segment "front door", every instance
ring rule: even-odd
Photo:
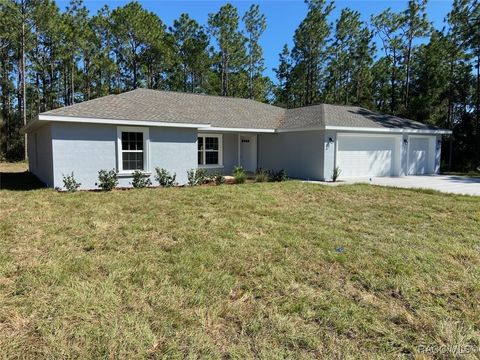
[[[257,135],[240,135],[239,139],[240,143],[240,164],[244,169],[244,170],[252,172],[256,171],[257,163],[257,143],[256,145]]]

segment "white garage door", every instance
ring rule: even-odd
[[[409,158],[408,175],[420,175],[429,173],[428,168],[428,157],[429,139],[425,137],[409,137],[409,153],[408,160]]]
[[[342,177],[380,176],[392,176],[395,172],[394,163],[396,144],[396,138],[392,136],[366,136],[356,135],[354,136],[338,134],[337,166],[340,168]]]

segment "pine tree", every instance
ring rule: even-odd
[[[451,12],[448,14],[447,19],[450,29],[449,35],[454,43],[459,47],[461,52],[465,54],[463,59],[472,69],[469,75],[474,74],[474,78],[471,82],[475,91],[471,94],[465,94],[465,96],[471,96],[472,100],[470,106],[465,106],[462,114],[463,122],[468,122],[471,117],[473,124],[472,135],[472,142],[471,153],[475,156],[470,162],[469,168],[475,168],[480,167],[480,4],[475,0],[454,0]],[[463,77],[465,87],[461,89],[467,92],[471,88],[466,85],[465,77]],[[452,54],[458,53],[455,49]],[[474,109],[473,114],[469,109]]]
[[[208,86],[207,81],[211,63],[208,52],[209,44],[209,38],[201,25],[196,21],[190,18],[188,14],[181,14],[180,18],[176,20],[170,30],[174,38],[175,44],[175,53],[178,54],[175,69],[169,75],[169,81],[172,89],[188,92],[206,92]]]
[[[116,88],[121,87],[116,82],[115,74],[119,74],[119,64],[115,62],[113,57],[114,47],[114,39],[112,31],[111,19],[111,15],[109,7],[105,6],[98,11],[96,15],[91,18],[90,25],[94,34],[91,38],[94,42],[93,48],[96,49],[92,59],[92,86],[94,87],[92,97],[94,98],[114,93]]]
[[[245,87],[243,83],[245,76],[246,51],[245,48],[246,39],[239,29],[239,18],[237,9],[229,3],[220,8],[218,12],[214,14],[209,14],[209,19],[208,21],[210,34],[216,39],[219,51],[215,54],[216,62],[216,66],[220,75],[220,94],[223,96],[230,96],[235,94],[242,96],[242,91]]]
[[[390,111],[393,115],[399,112],[399,108],[397,100],[399,95],[398,93],[398,89],[401,85],[399,80],[402,76],[401,73],[403,72],[402,63],[402,53],[404,50],[404,35],[401,30],[403,18],[401,14],[395,13],[389,8],[378,15],[372,17],[372,22],[376,32],[381,38],[386,58],[389,62],[390,84]]]
[[[290,54],[287,43],[285,44],[282,51],[279,55],[279,65],[277,69],[274,69],[278,82],[275,92],[275,101],[276,105],[284,107],[290,107],[291,105],[290,95],[291,91],[290,86],[290,77],[292,69]]]
[[[248,62],[247,68],[248,76],[248,97],[251,99],[260,99],[265,98],[265,82],[262,74],[265,68],[264,67],[263,51],[259,43],[259,40],[266,28],[266,18],[260,11],[259,5],[252,5],[242,18],[245,24],[247,34]]]
[[[308,9],[308,13],[295,32],[294,39],[294,47],[292,51],[292,57],[294,64],[293,80],[295,84],[294,88],[297,92],[296,97],[302,98],[301,105],[310,105],[319,102],[321,99],[323,74],[323,67],[328,56],[327,45],[331,29],[328,21],[328,17],[334,7],[332,3],[327,4],[325,0],[307,0]],[[298,94],[299,90],[303,94]]]
[[[370,67],[373,62],[373,55],[375,48],[371,43],[372,35],[367,26],[360,19],[360,13],[346,8],[342,10],[341,15],[336,24],[334,40],[329,49],[330,57],[329,65],[326,70],[328,75],[326,88],[324,96],[326,101],[341,104],[362,104],[366,105],[371,104],[371,94],[370,90],[371,80]]]
[[[14,64],[12,60],[15,55],[15,50],[16,36],[11,30],[15,28],[14,18],[10,15],[14,12],[14,9],[6,3],[0,3],[0,32],[2,35],[0,38],[0,72],[1,106],[0,129],[0,160],[4,158],[12,158],[11,151],[14,147],[15,127],[14,123],[15,119],[13,99],[15,88],[13,80],[11,75],[14,69]]]
[[[138,2],[134,1],[129,3],[123,7],[113,10],[111,15],[112,21],[112,33],[114,37],[114,50],[117,60],[121,66],[122,75],[130,79],[130,85],[125,84],[126,88],[135,89],[146,79],[141,79],[142,57],[148,61],[147,66],[147,80],[151,87],[155,63],[155,55],[161,54],[162,38],[164,31],[164,26],[156,14],[146,11]],[[151,54],[146,55],[147,51]]]
[[[414,49],[414,40],[417,38],[426,36],[430,31],[431,26],[427,20],[426,8],[427,0],[409,0],[407,10],[404,11],[403,16],[401,20],[401,24],[406,42],[404,59],[406,76],[405,80],[404,101],[405,110],[409,108],[409,104],[410,74],[411,74],[411,62]]]
[[[65,103],[67,105],[75,104],[76,98],[76,86],[81,77],[80,72],[76,63],[81,59],[81,51],[82,47],[86,47],[86,42],[85,35],[87,31],[88,23],[88,11],[84,5],[82,0],[71,0],[66,12],[63,17],[63,31],[64,37],[63,41],[64,55],[64,81]]]

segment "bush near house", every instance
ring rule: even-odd
[[[269,178],[268,171],[261,169],[257,169],[255,179],[256,182],[268,182],[269,180]]]
[[[141,171],[137,170],[133,172],[132,185],[135,188],[144,188],[152,185],[150,178],[150,175],[146,174]]]
[[[155,169],[156,172],[155,179],[159,184],[160,186],[165,187],[171,187],[176,185],[176,176],[175,172],[172,176],[166,169],[157,167]]]
[[[332,176],[332,181],[335,182],[336,182],[341,174],[341,169],[337,166],[336,166],[333,171]]]
[[[101,189],[105,191],[109,191],[113,190],[117,185],[118,187],[118,178],[115,169],[109,170],[101,169],[103,170],[100,170],[98,174],[99,174],[98,178],[99,180],[98,185]]]
[[[213,177],[216,185],[221,185],[225,183],[225,178],[222,173],[215,173]]]
[[[68,192],[74,192],[78,190],[78,189],[81,185],[81,183],[75,180],[74,173],[73,171],[70,175],[63,175],[63,181],[64,187],[67,191]]]
[[[195,186],[204,184],[207,180],[207,174],[205,169],[192,169],[187,171],[187,175],[188,183],[189,186]]]
[[[269,181],[274,182],[279,182],[286,181],[288,178],[287,172],[283,169],[277,171],[273,170],[268,171],[268,177]]]
[[[246,182],[247,176],[245,170],[240,166],[235,166],[233,172],[233,174],[235,181],[236,184],[242,184]]]

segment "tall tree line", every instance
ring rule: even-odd
[[[269,79],[263,75],[264,67],[263,53],[259,41],[266,28],[266,19],[258,5],[252,5],[243,15],[231,4],[222,5],[217,12],[209,15],[208,23],[204,26],[184,13],[168,28],[158,16],[135,1],[114,9],[105,6],[95,14],[91,15],[81,0],[71,0],[65,11],[61,11],[53,0],[0,0],[0,159],[16,160],[26,156],[26,143],[19,130],[27,121],[41,112],[110,94],[120,93],[140,87],[250,98],[266,102],[270,97],[272,85]]]
[[[426,10],[427,0],[409,0],[404,11],[394,12],[389,8],[379,14],[372,15],[369,21],[361,21],[360,13],[344,7],[335,23],[329,22],[329,15],[334,7],[333,1],[321,0],[306,0],[307,15],[295,32],[291,52],[286,44],[279,55],[279,65],[275,70],[277,78],[275,100],[278,105],[289,107],[306,106],[323,102],[344,105],[357,105],[453,130],[453,136],[443,143],[444,157],[444,169],[459,170],[479,169],[480,165],[480,2],[476,0],[454,0],[452,8],[444,20],[444,28],[436,30],[428,20]]]
[[[242,15],[232,3],[221,6],[216,13],[209,14],[207,24],[201,24],[184,13],[168,27],[159,17],[135,1],[113,9],[105,6],[95,14],[90,14],[81,0],[72,0],[65,11],[60,11],[54,0],[0,0],[0,158],[17,159],[25,157],[25,141],[19,130],[27,121],[42,111],[140,87],[250,98],[287,107],[309,106],[323,102],[337,104],[356,105],[452,129],[455,135],[442,145],[448,156],[443,157],[452,170],[474,169],[480,165],[480,12],[478,0],[455,0],[442,29],[435,29],[428,20],[426,10],[427,0],[409,0],[403,12],[395,12],[389,9],[364,20],[359,12],[346,8],[342,9],[338,18],[332,23],[333,0],[305,0],[306,15],[294,33],[291,50],[286,44],[279,55],[275,84],[264,73],[265,67],[260,39],[267,27],[267,20],[258,5],[253,5]]]

